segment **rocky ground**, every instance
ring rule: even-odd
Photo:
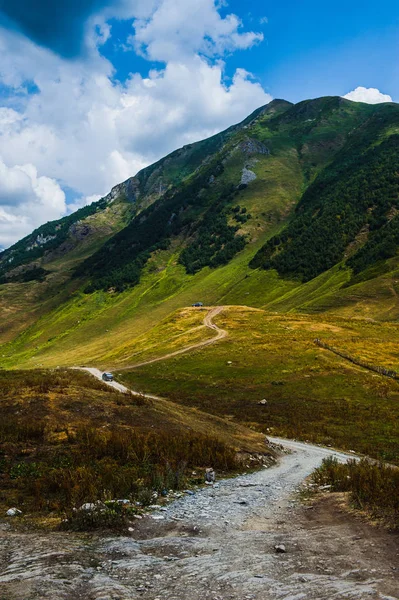
[[[292,453],[283,457],[277,466],[254,473],[219,482],[193,494],[188,493],[164,510],[156,510],[152,515],[136,521],[123,537],[56,533],[22,533],[14,530],[11,520],[0,525],[0,600],[32,599],[71,600],[129,600],[139,598],[145,600],[257,600],[364,599],[399,600],[399,537],[377,528],[350,514],[343,506],[339,495],[325,494],[310,507],[301,503],[297,491],[302,481],[330,450],[291,442]]]

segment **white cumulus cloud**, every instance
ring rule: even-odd
[[[135,34],[129,39],[137,51],[153,60],[164,61],[180,59],[185,55],[200,52],[208,56],[220,55],[227,51],[238,49],[246,49],[263,40],[263,34],[254,32],[242,32],[242,22],[236,15],[230,14],[223,19],[216,9],[214,0],[164,0],[157,3],[155,9],[145,18],[137,19],[134,24]]]
[[[32,164],[16,165],[9,168],[0,158],[0,238],[2,246],[6,246],[31,232],[32,228],[40,225],[43,221],[56,219],[65,214],[66,208],[64,193],[56,181],[46,176],[38,176],[36,168]]]
[[[236,15],[221,17],[216,0],[125,0],[117,5],[119,13],[106,12],[91,20],[88,35],[90,51],[87,58],[67,61],[14,32],[0,30],[0,81],[9,91],[7,101],[0,105],[0,155],[8,177],[23,176],[20,165],[31,165],[37,176],[25,173],[32,184],[19,184],[0,198],[0,206],[5,213],[0,218],[0,246],[8,245],[40,223],[67,213],[65,198],[60,202],[61,189],[73,189],[77,198],[73,203],[73,209],[109,192],[110,188],[176,148],[211,135],[243,119],[255,109],[272,99],[245,69],[237,69],[231,79],[226,79],[224,54],[249,47],[263,38],[260,33],[245,31]],[[113,80],[114,66],[99,53],[98,47],[113,34],[107,20],[113,16],[135,19],[127,55],[132,60],[132,72],[124,83]],[[147,58],[158,61],[161,67],[144,75],[134,70],[135,49]],[[55,201],[51,209],[42,201],[51,202],[43,189],[39,192],[36,187],[44,184],[52,182]]]
[[[392,99],[390,95],[384,94],[375,88],[367,88],[359,86],[359,87],[343,96],[345,98],[352,101],[357,102],[361,102],[371,104],[375,104],[387,102],[392,102]]]

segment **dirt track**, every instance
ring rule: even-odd
[[[190,351],[211,345],[228,336],[228,332],[220,328],[213,322],[213,318],[225,308],[224,306],[217,306],[208,310],[204,318],[203,323],[204,326],[215,331],[217,335],[212,338],[197,343],[159,357],[131,365],[119,368],[118,370],[129,370],[150,364],[168,359],[172,357],[180,355]]]
[[[133,530],[119,538],[52,534],[21,534],[3,531],[0,558],[0,591],[7,600],[42,598],[53,600],[126,600],[130,599],[157,600],[399,600],[399,538],[349,515],[334,496],[329,494],[310,510],[298,501],[297,491],[303,481],[326,456],[333,454],[343,461],[347,456],[329,449],[286,440],[273,439],[293,452],[282,457],[278,465],[252,474],[222,481],[213,487],[198,490],[194,495],[186,494],[167,508],[132,524]],[[217,336],[202,346],[227,335],[211,322],[221,307],[208,313],[206,325],[217,331]],[[276,544],[284,544],[287,551],[279,555],[275,550]],[[127,387],[111,381],[112,387],[127,393]],[[101,378],[101,370],[86,368],[95,377]]]
[[[216,332],[215,336],[211,338],[186,347],[171,353],[152,359],[117,369],[120,370],[129,370],[171,358],[188,352],[197,349],[211,345],[228,336],[228,332],[220,328],[213,322],[213,318],[221,312],[226,307],[222,306],[214,307],[207,311],[203,321],[203,326],[208,328]],[[75,367],[75,368],[86,371],[98,379],[102,380],[103,371],[93,367]],[[106,384],[123,393],[128,393],[130,390],[125,386],[115,381],[109,382],[107,380]],[[158,397],[150,394],[145,394],[144,397],[151,399],[158,399]]]
[[[194,495],[186,494],[163,511],[159,510],[141,520],[134,520],[133,529],[121,537],[51,533],[19,533],[11,530],[12,524],[0,524],[0,599],[95,600],[229,600],[398,600],[398,539],[348,515],[329,495],[311,510],[299,503],[296,491],[303,480],[331,450],[309,445],[286,442],[294,452],[283,457],[277,466],[254,473],[218,482],[216,486],[198,490]],[[286,553],[278,554],[274,549],[276,544],[285,544]]]

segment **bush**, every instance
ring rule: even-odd
[[[369,512],[372,516],[386,520],[392,527],[399,528],[399,469],[380,463],[372,462],[368,459],[357,460],[349,460],[345,463],[339,463],[336,458],[330,457],[323,460],[321,467],[315,470],[312,476],[313,481],[319,485],[331,485],[333,491],[349,492],[351,500],[355,507]]]
[[[26,511],[64,513],[85,503],[106,502],[110,499],[127,498],[145,503],[145,497],[171,489],[177,490],[187,487],[187,474],[194,469],[212,466],[220,471],[231,471],[239,468],[234,449],[215,438],[190,431],[184,431],[169,422],[161,423],[162,430],[148,427],[148,400],[139,396],[123,395],[84,373],[75,370],[72,382],[70,371],[58,369],[51,371],[0,371],[0,465],[2,498],[17,503]],[[111,516],[102,514],[92,518],[101,522]],[[72,516],[77,527],[84,518]],[[121,399],[124,404],[123,413],[118,409]]]
[[[126,530],[128,523],[127,515],[123,507],[114,502],[112,506],[104,506],[100,504],[91,510],[85,510],[81,509],[68,512],[66,518],[61,522],[60,529],[66,531],[86,531],[102,529],[108,529],[120,531]]]

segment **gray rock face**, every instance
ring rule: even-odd
[[[125,181],[113,187],[110,192],[105,198],[107,203],[111,203],[117,198],[124,195],[128,201],[133,203],[136,202],[139,196],[139,191],[140,183],[136,177],[131,177]]]
[[[26,250],[31,250],[40,246],[42,246],[46,244],[50,241],[56,238],[56,235],[43,236],[43,234],[39,234],[31,245],[26,247]]]
[[[252,171],[245,167],[244,167],[242,171],[242,175],[240,183],[241,185],[245,184],[246,185],[253,181],[257,179],[257,178],[256,174]]]
[[[72,236],[78,240],[82,240],[86,237],[91,233],[91,229],[87,223],[83,223],[79,221],[70,226],[69,231],[69,232]]]
[[[250,138],[240,143],[239,147],[241,151],[248,155],[257,154],[270,155],[270,150],[261,142],[255,139]]]

